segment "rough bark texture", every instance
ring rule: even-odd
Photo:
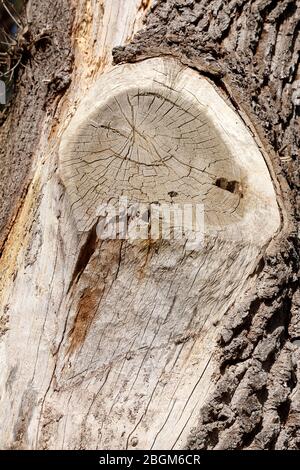
[[[26,47],[20,49],[16,57],[22,56],[18,83],[16,87],[16,94],[10,104],[8,115],[0,130],[1,147],[0,152],[0,196],[1,200],[0,217],[0,248],[3,243],[20,205],[28,183],[28,176],[31,169],[34,156],[34,152],[38,139],[42,120],[47,113],[55,114],[55,108],[61,94],[67,87],[70,82],[70,75],[72,67],[71,30],[71,23],[72,11],[66,2],[48,2],[32,1],[29,6],[26,19],[24,15],[24,24],[28,25],[25,41]],[[0,117],[2,122],[8,111],[7,108]]]
[[[219,340],[220,352],[220,369],[215,378],[214,390],[189,441],[189,448],[220,448],[291,449],[300,447],[299,322],[300,297],[298,288],[299,252],[299,185],[299,105],[297,86],[299,78],[299,4],[294,0],[228,0],[161,0],[152,6],[144,28],[129,45],[116,48],[114,52],[115,63],[131,62],[158,55],[172,55],[206,75],[228,94],[233,104],[246,122],[250,120],[267,150],[270,170],[277,192],[282,214],[282,230],[259,262],[251,289],[228,312],[225,326]],[[87,240],[79,240],[74,236],[65,241],[67,230],[74,230],[70,221],[59,225],[68,212],[63,190],[57,180],[55,155],[51,146],[58,105],[61,121],[68,115],[68,102],[60,103],[61,94],[69,84],[72,65],[83,63],[85,78],[80,81],[81,89],[104,64],[84,55],[84,33],[90,29],[90,9],[82,1],[77,15],[61,1],[50,2],[32,0],[32,39],[44,29],[51,31],[50,40],[34,43],[24,71],[20,76],[17,94],[1,130],[1,176],[3,200],[1,218],[3,247],[1,288],[2,292],[1,333],[5,336],[9,328],[15,327],[15,341],[22,332],[22,321],[17,329],[14,318],[20,316],[20,304],[14,300],[14,285],[20,298],[24,298],[24,314],[29,324],[34,315],[44,324],[37,337],[26,336],[27,342],[37,344],[36,363],[32,372],[24,358],[23,370],[29,369],[28,377],[20,375],[21,358],[15,358],[16,366],[9,369],[6,385],[13,398],[14,388],[25,391],[21,397],[14,397],[16,417],[10,416],[1,440],[11,447],[44,448],[58,445],[51,441],[63,417],[55,408],[45,406],[47,393],[52,386],[54,396],[59,388],[56,359],[70,321],[71,348],[83,342],[93,316],[101,290],[96,292],[90,285],[82,286],[82,295],[78,302],[78,316],[67,318],[60,302],[68,288],[69,272],[81,275],[95,249],[95,238],[92,232]],[[46,356],[52,359],[43,381],[44,400],[37,399],[35,374],[45,363]],[[35,262],[41,251],[42,241],[48,250],[51,245],[54,254],[45,265],[47,275],[43,281],[43,264],[35,272]],[[35,287],[40,303],[26,302],[30,280],[38,278],[39,273],[42,279]],[[28,193],[25,186],[32,163],[37,167],[45,165],[50,171],[37,172]],[[89,435],[82,432],[81,437],[69,446],[88,447]],[[28,430],[29,424],[38,422],[35,443]],[[73,78],[72,104],[81,92],[75,92],[78,71]],[[79,39],[73,61],[71,41],[78,35]],[[37,141],[42,150],[36,160],[33,155]],[[43,344],[41,331],[51,337],[47,345]],[[118,270],[119,251],[116,246],[114,266]],[[140,9],[145,11],[149,2],[141,1]],[[53,286],[61,286],[62,292],[52,292]],[[46,242],[50,231],[55,241]],[[21,211],[12,226],[18,207]],[[98,401],[96,393],[90,407]],[[26,261],[20,261],[22,249]],[[30,279],[22,277],[22,268]],[[50,219],[47,209],[53,206]],[[21,198],[26,192],[23,207]],[[100,14],[100,5],[94,14]]]

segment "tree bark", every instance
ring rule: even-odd
[[[143,0],[50,2],[30,0],[27,5],[30,39],[20,70],[14,98],[4,116],[1,131],[1,281],[0,359],[1,363],[1,447],[22,449],[73,448],[117,448],[286,449],[299,448],[299,305],[299,164],[298,159],[299,137],[299,4],[294,0],[230,0],[226,2],[199,0],[161,0],[155,3]],[[162,244],[133,245],[119,240],[103,242],[96,237],[96,225],[79,231],[61,164],[60,143],[84,96],[105,73],[123,64],[144,62],[155,57],[174,60],[213,86],[250,131],[267,166],[281,220],[280,229],[272,232],[258,251],[249,251],[249,244],[232,247],[218,239],[202,258],[189,256]],[[201,297],[214,278],[218,280],[218,288]],[[196,278],[205,259],[207,263],[204,279]],[[203,329],[204,311],[208,317],[208,327]],[[277,217],[270,204],[270,219]],[[147,12],[144,28],[141,20]],[[231,254],[234,262],[226,264]],[[231,286],[227,293],[222,285]]]

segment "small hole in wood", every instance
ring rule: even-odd
[[[242,190],[242,186],[240,182],[236,181],[229,181],[225,178],[218,178],[215,183],[216,186],[224,190],[226,190],[234,194],[239,194],[241,198],[242,196],[243,198]]]
[[[171,191],[167,193],[169,194],[168,195],[172,198],[178,196],[178,193],[175,191]]]

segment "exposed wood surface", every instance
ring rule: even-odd
[[[296,346],[290,340],[299,336],[297,318],[295,243],[293,228],[296,170],[295,104],[285,105],[294,92],[297,73],[295,2],[255,1],[251,2],[159,1],[149,15],[145,27],[128,46],[115,49],[115,61],[133,62],[155,56],[173,55],[177,60],[147,60],[136,65],[112,66],[111,48],[130,41],[142,25],[141,20],[151,3],[133,0],[75,1],[71,10],[58,1],[54,5],[33,0],[27,5],[33,31],[46,27],[51,33],[51,42],[33,50],[33,59],[20,77],[18,96],[1,129],[5,162],[2,172],[7,183],[3,219],[0,291],[0,359],[1,367],[0,448],[181,448],[187,445],[192,427],[196,427],[189,446],[235,448],[296,445],[297,401],[292,398],[297,392],[295,373]],[[210,150],[189,157],[197,139],[177,149],[182,160],[202,167],[207,157],[214,172],[207,179],[202,173],[192,185],[188,174],[182,186],[203,202],[203,182],[215,193],[210,204],[227,203],[229,213],[219,221],[220,234],[214,233],[217,217],[207,224],[211,231],[201,251],[185,251],[180,241],[99,241],[96,230],[97,217],[88,201],[78,209],[71,204],[77,172],[67,173],[64,163],[67,150],[63,147],[76,130],[78,116],[96,119],[115,120],[125,133],[120,140],[137,154],[137,144],[132,145],[132,124],[122,122],[114,111],[109,119],[103,114],[104,92],[113,93],[115,80],[107,81],[108,76],[119,80],[122,100],[140,86],[139,74],[153,78],[153,62],[169,73],[155,89],[161,105],[169,96],[165,89],[174,68],[179,67],[183,82],[175,81],[172,91],[178,99],[185,88],[197,92],[206,112],[190,98],[201,119],[209,117],[208,135],[214,134],[217,145],[226,155],[226,162],[214,164]],[[180,194],[178,183],[175,189],[162,180],[167,192],[148,184],[147,200],[158,194],[163,202],[169,190]],[[227,225],[233,203],[238,202],[239,227]],[[90,186],[95,173],[80,164],[76,169]],[[114,174],[108,174],[108,190],[119,195],[120,189]],[[290,70],[285,59],[277,70],[281,52],[290,48]],[[274,28],[276,48],[263,48]],[[92,209],[86,224],[80,225],[82,214]],[[222,358],[218,356],[217,340],[221,333]],[[143,115],[143,105],[134,104],[137,116]],[[165,154],[170,153],[171,139],[165,140]],[[265,51],[265,61],[250,58]],[[7,167],[16,177],[16,186],[8,176]],[[143,158],[147,160],[153,155],[148,146]],[[288,239],[284,249],[280,242],[282,233]],[[73,154],[78,148],[78,138],[70,147]],[[179,66],[178,60],[202,73]],[[164,130],[171,132],[163,114]],[[10,187],[20,202],[16,206]],[[154,130],[148,124],[143,135]],[[221,110],[229,119],[220,120]],[[107,196],[99,191],[96,200]],[[131,197],[131,185],[124,191]],[[258,86],[252,72],[263,84]],[[141,86],[149,91],[147,80]],[[12,154],[12,167],[6,164]],[[178,172],[175,183],[184,176]],[[258,100],[253,95],[261,88]],[[245,24],[252,20],[253,29]]]
[[[65,330],[72,337],[61,345],[63,361],[58,366],[67,389],[60,397],[49,391],[51,406],[63,410],[68,402],[72,413],[89,408],[89,414],[76,419],[75,426],[81,425],[83,434],[93,435],[99,447],[171,448],[184,446],[211,384],[212,375],[215,365],[212,357],[222,317],[243,291],[248,278],[255,268],[262,249],[271,239],[279,227],[279,214],[275,194],[266,165],[257,145],[240,119],[218,94],[212,85],[195,71],[181,67],[177,61],[154,59],[135,65],[118,67],[101,78],[82,101],[63,136],[60,151],[61,174],[70,199],[71,209],[80,231],[87,231],[96,223],[98,205],[125,195],[131,203],[171,202],[169,192],[177,192],[174,201],[184,203],[203,203],[206,219],[205,246],[190,253],[185,248],[184,240],[167,242],[146,240],[134,243],[113,240],[97,245],[89,265],[72,289],[70,313],[75,318]],[[233,193],[215,184],[221,177],[243,184],[243,194]],[[70,417],[66,429],[66,442],[72,442],[75,430]],[[67,372],[64,357],[72,351]],[[94,435],[97,423],[101,423],[101,435]],[[80,297],[79,306],[74,303],[74,297]],[[141,139],[133,141],[133,131]]]
[[[116,48],[114,56],[116,62],[134,61],[162,54],[171,54],[206,74],[220,86],[226,88],[237,109],[249,118],[266,146],[274,183],[282,197],[283,229],[259,264],[257,281],[238,306],[231,310],[219,343],[221,350],[219,379],[214,392],[208,399],[189,446],[197,448],[264,449],[298,449],[300,440],[299,349],[296,342],[300,334],[299,326],[299,197],[300,183],[299,160],[299,48],[299,29],[300,5],[298,0],[227,0],[160,0],[153,8],[144,29],[128,47]]]

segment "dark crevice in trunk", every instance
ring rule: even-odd
[[[76,263],[71,280],[68,290],[68,293],[75,282],[77,283],[88,264],[94,253],[97,246],[97,230],[96,232],[97,227],[98,221],[97,221],[88,234],[85,242],[81,248]]]

